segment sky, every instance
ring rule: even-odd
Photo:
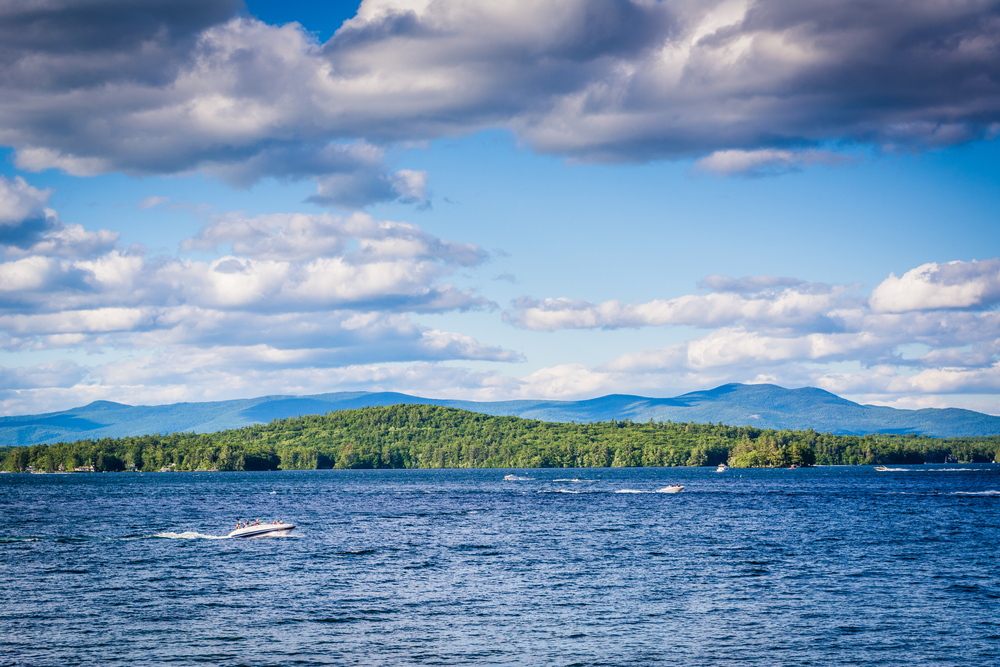
[[[595,0],[372,0],[332,3],[219,0],[0,0],[0,415],[34,414],[108,400],[136,405],[340,391],[399,391],[430,397],[481,400],[590,398],[615,393],[667,397],[735,382],[818,387],[863,403],[905,408],[960,407],[1000,414],[1000,3],[980,1],[830,2]]]

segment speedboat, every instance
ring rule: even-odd
[[[513,474],[509,474],[504,477],[505,482],[506,481],[516,481],[520,479],[515,475]]]
[[[729,466],[725,463],[724,462],[719,464],[715,471],[715,472],[719,473],[728,471],[729,470]]]
[[[659,493],[678,493],[680,492],[685,488],[681,485],[671,484],[658,490]]]
[[[877,465],[874,469],[881,472],[887,471],[889,470],[886,466],[882,465],[878,466]]]
[[[273,523],[269,524],[263,524],[251,525],[236,529],[227,536],[230,538],[242,538],[273,537],[284,536],[294,529],[296,525],[289,523]]]

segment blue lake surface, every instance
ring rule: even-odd
[[[847,665],[997,665],[1000,654],[1000,465],[899,466],[880,473],[869,467],[828,467],[795,470],[631,469],[327,471],[38,475],[0,474],[0,665]],[[223,540],[239,518],[281,519],[299,526],[288,538]],[[670,482],[686,486],[680,494],[656,493]],[[511,471],[525,479],[504,481]]]

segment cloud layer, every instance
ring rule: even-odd
[[[992,2],[885,1],[869,6],[831,1],[801,3],[731,0],[703,2],[481,0],[366,0],[326,44],[319,44],[297,24],[274,27],[240,15],[234,1],[120,3],[112,0],[51,2],[6,4],[0,10],[0,142],[15,148],[18,167],[31,170],[57,168],[80,175],[118,171],[139,175],[202,171],[241,187],[266,177],[315,179],[317,202],[351,208],[389,199],[426,203],[426,174],[390,167],[384,149],[395,142],[462,135],[490,127],[508,128],[536,151],[587,161],[637,161],[685,157],[701,158],[696,168],[713,173],[761,175],[850,159],[829,149],[831,143],[871,144],[881,149],[920,149],[995,136],[1000,128],[1000,9]]]
[[[199,233],[181,243],[183,255],[150,257],[142,247],[122,249],[111,231],[92,232],[64,223],[46,206],[50,194],[18,179],[0,181],[0,222],[14,230],[42,216],[48,223],[33,227],[28,243],[15,234],[0,244],[0,347],[5,352],[66,356],[62,360],[0,369],[0,410],[10,413],[62,407],[99,398],[137,403],[221,398],[264,393],[310,393],[341,389],[382,389],[477,399],[577,398],[617,392],[669,395],[729,382],[766,381],[791,386],[811,385],[868,401],[913,408],[953,403],[956,395],[997,394],[1000,382],[1000,259],[926,264],[898,276],[891,274],[867,296],[858,285],[830,285],[771,275],[703,278],[698,293],[640,303],[521,297],[502,316],[508,325],[556,337],[566,329],[691,328],[700,332],[667,346],[622,352],[595,367],[565,361],[519,376],[461,366],[470,361],[511,362],[524,360],[520,353],[458,332],[420,325],[414,316],[495,308],[488,298],[446,282],[454,272],[485,269],[490,257],[477,245],[440,239],[411,224],[377,219],[361,212],[346,216],[293,214],[250,216],[234,213],[209,217]],[[998,412],[997,405],[972,406]],[[154,197],[141,205],[164,204]]]
[[[841,394],[864,395],[882,403],[914,396],[1000,392],[1000,313],[994,307],[1000,300],[1000,259],[917,266],[899,278],[891,274],[865,298],[855,286],[827,285],[771,276],[760,276],[737,279],[711,275],[699,284],[712,292],[644,303],[590,302],[560,298],[518,300],[502,315],[509,324],[529,330],[554,332],[565,329],[690,326],[708,331],[681,343],[623,354],[595,369],[573,364],[547,370],[545,375],[559,378],[555,386],[634,391],[636,386],[700,387],[730,381],[768,381],[788,385],[812,384]]]
[[[117,233],[64,225],[54,211],[44,207],[51,193],[36,189],[23,180],[0,179],[0,226],[17,231],[0,238],[0,351],[78,356],[81,351],[110,361],[84,366],[77,360],[0,370],[0,388],[14,404],[39,391],[103,389],[105,396],[133,393],[155,398],[191,382],[192,394],[236,391],[261,374],[280,385],[280,374],[378,364],[438,362],[451,360],[520,361],[522,355],[500,346],[485,344],[468,335],[419,325],[411,315],[495,308],[488,299],[445,282],[454,271],[481,266],[490,258],[478,245],[442,240],[411,224],[376,219],[362,212],[347,216],[290,214],[249,217],[237,214],[211,217],[197,235],[181,243],[183,249],[210,259],[147,255],[143,247],[117,247]]]

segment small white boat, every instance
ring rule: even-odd
[[[879,465],[881,466],[876,466],[874,469],[881,472],[890,470],[885,466],[883,465]]]
[[[720,463],[716,469],[715,472],[719,473],[728,471],[730,469],[728,465],[725,463]]]
[[[520,479],[520,478],[513,474],[509,474],[504,477],[504,480],[509,481],[516,481]]]
[[[271,523],[269,524],[263,524],[251,525],[236,529],[227,536],[233,538],[279,537],[287,535],[296,525],[289,523]]]
[[[677,493],[681,492],[685,488],[681,485],[671,484],[667,486],[659,489],[658,489],[657,493]]]

